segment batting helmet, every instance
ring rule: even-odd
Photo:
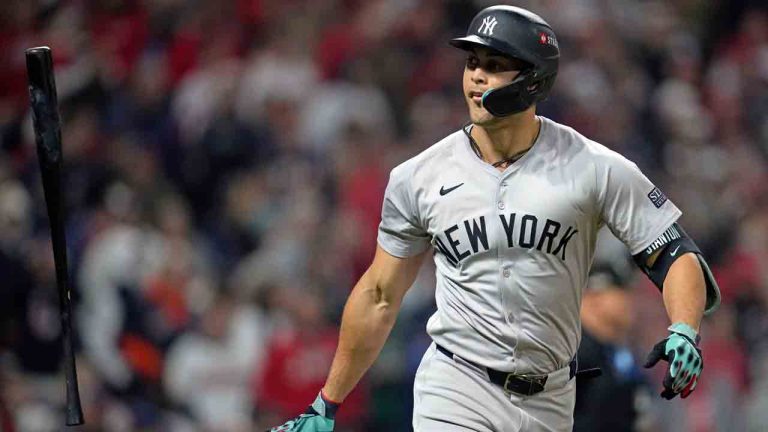
[[[503,87],[486,91],[482,98],[483,106],[493,115],[497,117],[506,116],[523,111],[535,103],[547,97],[557,75],[559,58],[559,46],[553,30],[541,17],[522,8],[502,5],[489,7],[479,12],[470,23],[466,36],[450,40],[450,44],[461,49],[469,51],[478,46],[488,47],[514,58],[524,61],[529,65],[509,84]]]

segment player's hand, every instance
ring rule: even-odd
[[[334,428],[336,410],[340,405],[324,398],[321,392],[304,413],[280,426],[274,427],[266,432],[332,432]]]
[[[651,368],[661,359],[668,362],[669,366],[663,382],[664,389],[661,396],[669,400],[680,394],[682,398],[688,397],[696,387],[703,368],[703,361],[700,350],[697,345],[697,334],[695,330],[686,324],[678,322],[669,327],[670,335],[655,345],[646,359],[645,368]]]

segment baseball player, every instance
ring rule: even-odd
[[[413,428],[418,432],[485,431],[571,431],[573,420],[577,347],[580,341],[580,303],[595,248],[597,232],[604,224],[627,245],[639,266],[659,288],[670,320],[669,333],[651,350],[648,366],[664,359],[668,364],[662,397],[687,396],[694,390],[703,366],[697,333],[703,313],[712,311],[719,303],[719,290],[698,248],[677,223],[682,212],[629,160],[571,129],[535,114],[536,104],[547,96],[558,72],[559,46],[553,30],[541,17],[518,7],[496,6],[481,10],[471,22],[466,36],[450,41],[468,54],[463,75],[463,92],[472,122],[392,170],[385,194],[375,259],[349,295],[342,319],[340,340],[327,381],[306,413],[271,431],[332,431],[336,410],[377,357],[395,321],[401,301],[431,248],[436,268],[436,310],[426,326],[433,343],[424,355],[415,378]]]

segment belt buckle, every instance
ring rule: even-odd
[[[509,394],[509,393],[513,392],[525,395],[530,396],[543,391],[548,375],[516,375],[511,373],[506,375],[504,386],[504,391]],[[511,388],[513,384],[516,388]],[[517,385],[519,383],[523,386]]]

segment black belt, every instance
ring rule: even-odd
[[[476,364],[465,359],[463,360],[477,367],[485,370],[489,377],[490,381],[500,386],[507,392],[513,392],[528,396],[536,394],[544,390],[549,374],[537,375],[518,375],[511,373],[499,371]],[[578,371],[578,365],[576,357],[569,363],[569,380],[573,378],[577,375],[596,376],[600,375],[600,370],[590,369],[582,371]],[[438,351],[453,359],[454,355],[451,351],[440,345],[436,344]]]

